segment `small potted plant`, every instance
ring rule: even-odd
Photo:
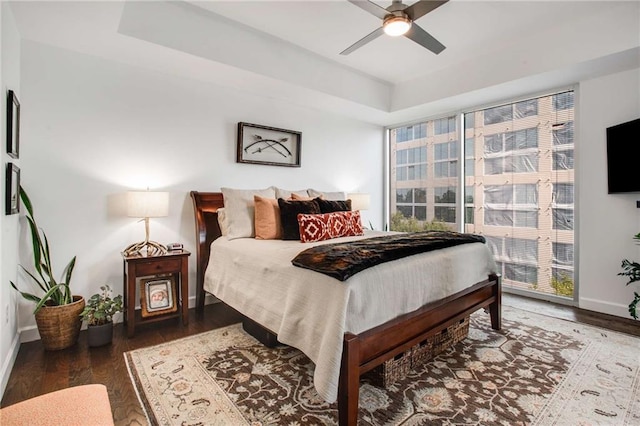
[[[621,267],[624,271],[617,274],[621,276],[626,276],[629,280],[626,285],[632,284],[632,283],[640,281],[640,263],[634,261],[630,261],[627,259],[623,259]],[[637,306],[640,302],[640,294],[634,291],[634,297],[633,301],[629,304],[628,309],[630,314],[633,318],[637,320],[638,318]],[[636,243],[640,244],[640,232],[633,237]]]
[[[80,315],[81,319],[87,321],[88,329],[88,341],[90,347],[102,346],[111,343],[113,332],[113,315],[123,311],[123,303],[122,296],[118,295],[111,299],[111,289],[108,284],[100,287],[101,293],[95,294],[89,298],[84,309]]]

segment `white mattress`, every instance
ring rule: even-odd
[[[337,397],[343,338],[345,332],[359,333],[401,315],[415,310],[427,303],[446,297],[487,278],[496,268],[491,253],[485,244],[475,243],[462,245],[412,256],[375,266],[358,273],[343,282],[320,273],[293,266],[290,261],[301,251],[314,245],[334,243],[382,235],[382,232],[366,231],[365,237],[348,237],[309,244],[298,241],[262,240],[247,238],[228,240],[223,236],[212,243],[209,264],[205,274],[204,289],[235,309],[276,333],[280,342],[300,349],[315,363],[314,384],[319,395],[329,402],[335,401]]]

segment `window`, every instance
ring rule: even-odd
[[[537,189],[535,184],[522,184],[518,185],[486,186],[484,192],[485,200],[484,204],[485,208],[484,224],[494,226],[504,226],[517,227],[536,228],[538,224]]]
[[[522,118],[534,116],[538,115],[538,99],[531,99],[533,100],[528,100],[516,103],[514,106],[514,118],[519,119],[517,118]]]
[[[553,170],[570,170],[574,168],[574,155],[573,150],[566,150],[560,151],[553,152]]]
[[[553,242],[552,276],[556,286],[556,293],[559,293],[563,291],[573,290],[574,249],[574,244],[563,243]]]
[[[451,133],[456,132],[456,117],[455,116],[434,120],[434,131],[435,135],[439,135]]]
[[[564,122],[553,125],[552,129],[553,133],[553,170],[570,170],[574,168],[574,125],[573,120],[569,122]]]
[[[475,195],[473,186],[465,186],[464,203],[465,201],[465,224],[474,224],[474,199]]]
[[[573,230],[573,224],[574,220],[573,215],[574,193],[573,183],[557,183],[553,185],[552,201],[553,219],[553,229],[560,230]]]
[[[560,123],[552,125],[553,137],[553,142],[554,146],[563,145],[573,145],[574,125],[573,121],[570,122]]]
[[[485,174],[491,175],[495,174],[512,173],[532,173],[538,171],[538,133],[536,128],[530,128],[513,132],[508,132],[489,135],[485,135],[485,144],[484,148],[485,156]]]
[[[456,197],[456,187],[452,186],[445,187],[434,187],[434,215],[436,219],[445,222],[452,223],[456,223],[456,213],[455,209]]]
[[[403,142],[410,141],[415,139],[424,138],[427,136],[426,123],[422,123],[415,125],[406,127],[398,128],[396,130],[396,142]]]
[[[449,141],[451,142],[438,143],[434,144],[434,177],[437,178],[457,177],[457,141]]]
[[[553,195],[552,193],[553,200],[554,205],[574,205],[574,187],[573,183],[557,183],[553,185]]]
[[[505,105],[484,110],[484,125],[487,125],[499,123],[506,121],[511,121],[513,118],[513,109],[512,105]]]
[[[396,189],[396,201],[397,211],[407,218],[414,217],[419,220],[426,220],[427,215],[426,212],[426,190],[421,188],[408,188],[404,189]]]
[[[464,149],[465,155],[465,176],[474,176],[475,172],[475,153],[474,149],[475,143],[475,138],[466,138],[465,141],[465,145]]]
[[[391,215],[400,212],[407,218],[403,224],[417,224],[416,229],[428,226],[425,222],[436,220],[444,221],[454,229],[481,234],[492,243],[504,287],[572,298],[574,273],[573,260],[575,147],[577,143],[574,125],[574,92],[565,91],[488,108],[465,111],[461,114],[444,116],[422,123],[428,134],[416,141],[416,125],[401,127],[411,129],[413,142],[397,143],[394,138],[399,129],[390,129],[390,140],[392,154],[403,148],[411,149],[426,147],[426,151],[408,152],[390,156],[392,169],[407,168],[405,171],[391,173],[390,194],[401,192],[402,196],[389,199]],[[457,171],[460,159],[464,159],[464,176]],[[463,197],[458,192],[464,189]],[[418,169],[411,171],[410,166]]]
[[[495,107],[484,110],[484,125],[487,125],[500,123],[528,117],[533,117],[538,115],[538,99],[530,99],[512,104]]]
[[[553,107],[555,111],[564,110],[569,110],[569,109],[573,110],[574,106],[574,91],[569,91],[567,92],[561,93],[553,95]]]
[[[399,150],[396,153],[396,180],[400,181],[415,180],[423,180],[427,178],[427,171],[426,156],[427,158],[426,146]]]
[[[505,279],[529,284],[536,285],[538,280],[538,240],[501,237],[489,237],[485,237],[489,247],[494,255],[499,270]]]

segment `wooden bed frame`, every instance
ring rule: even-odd
[[[371,329],[358,334],[345,333],[339,383],[338,398],[339,425],[357,425],[359,382],[360,376],[386,361],[407,350],[427,338],[434,335],[463,318],[480,309],[485,308],[489,310],[492,328],[498,331],[501,327],[501,276],[492,273],[487,279],[449,297],[428,304],[415,311],[396,318]],[[204,307],[205,293],[203,288],[205,270],[208,264],[210,245],[221,233],[217,219],[217,209],[223,207],[223,193],[191,191],[196,222],[197,250],[197,275],[196,308],[201,313]]]

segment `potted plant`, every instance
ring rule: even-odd
[[[80,315],[83,320],[87,321],[88,331],[88,342],[90,347],[95,347],[105,345],[111,343],[113,332],[113,315],[123,311],[123,303],[122,296],[118,295],[113,298],[110,297],[112,292],[110,286],[106,285],[100,287],[101,293],[94,294],[88,300],[84,309]]]
[[[37,226],[31,202],[25,190],[20,186],[20,197],[27,211],[26,216],[29,226],[32,241],[34,274],[21,265],[23,270],[39,288],[43,294],[39,296],[32,293],[20,291],[12,281],[11,286],[19,292],[25,299],[37,303],[34,312],[39,333],[45,350],[59,350],[71,346],[77,341],[81,325],[79,314],[83,310],[85,303],[83,296],[72,295],[69,285],[76,260],[75,255],[63,270],[61,282],[57,281],[54,276],[50,251],[49,241],[43,230]]]
[[[635,282],[640,281],[640,263],[631,261],[624,259],[621,265],[623,272],[618,273],[618,275],[624,276],[628,277],[629,281],[625,284],[628,285]],[[630,314],[634,319],[638,319],[637,310],[637,306],[640,301],[640,295],[634,291],[634,297],[633,301],[629,304],[628,309]],[[636,242],[640,242],[640,232],[633,237]]]

